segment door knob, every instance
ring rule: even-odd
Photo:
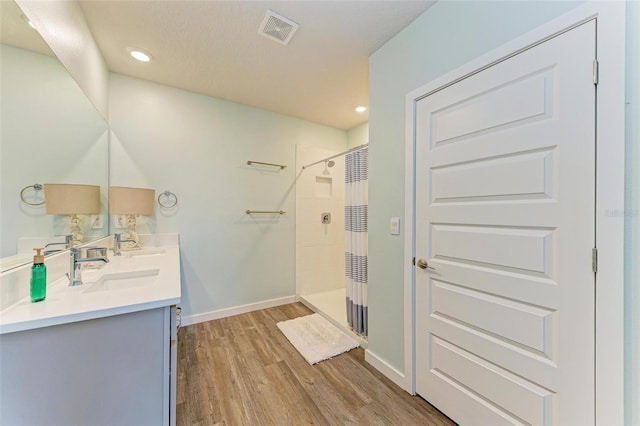
[[[434,270],[436,269],[428,265],[428,263],[425,259],[421,258],[417,260],[417,266],[422,269],[429,269]]]

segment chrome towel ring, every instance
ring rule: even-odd
[[[165,191],[159,194],[157,198],[157,201],[160,206],[164,208],[172,208],[176,206],[178,202],[178,200],[177,196],[173,193],[167,190],[165,190]]]
[[[45,204],[46,200],[41,201],[43,202],[36,203],[32,203],[28,201],[24,198],[25,191],[32,187],[35,192],[43,190],[43,185],[41,184],[35,183],[37,184],[30,185],[23,188],[20,192],[20,197],[23,202],[28,205],[35,206],[39,206]]]

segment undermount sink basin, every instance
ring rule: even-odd
[[[153,256],[166,254],[166,250],[162,248],[144,248],[137,250],[125,251],[121,251],[121,255],[127,257]]]
[[[89,287],[83,292],[86,293],[121,290],[149,286],[155,284],[159,275],[159,269],[147,269],[149,270],[144,270],[121,272],[106,273],[94,282],[85,282],[84,285]]]

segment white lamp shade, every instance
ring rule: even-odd
[[[95,214],[100,213],[100,187],[95,185],[61,184],[44,184],[45,201],[46,211],[47,214],[67,215],[82,214]]]
[[[155,190],[151,189],[126,187],[120,187],[112,186],[109,190],[109,208],[110,214],[123,214],[146,215],[153,215],[155,203]]]

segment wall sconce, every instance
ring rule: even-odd
[[[81,231],[79,214],[96,214],[100,213],[100,187],[95,185],[59,184],[44,184],[46,214],[61,215],[69,215],[70,221],[71,247],[77,246],[83,242],[84,236]]]
[[[122,249],[135,249],[140,247],[139,236],[136,230],[137,215],[153,215],[155,203],[155,190],[151,189],[126,187],[120,187],[112,186],[109,190],[109,209],[111,214],[127,216],[127,231],[123,234],[122,239],[132,240],[132,242],[123,243]]]

